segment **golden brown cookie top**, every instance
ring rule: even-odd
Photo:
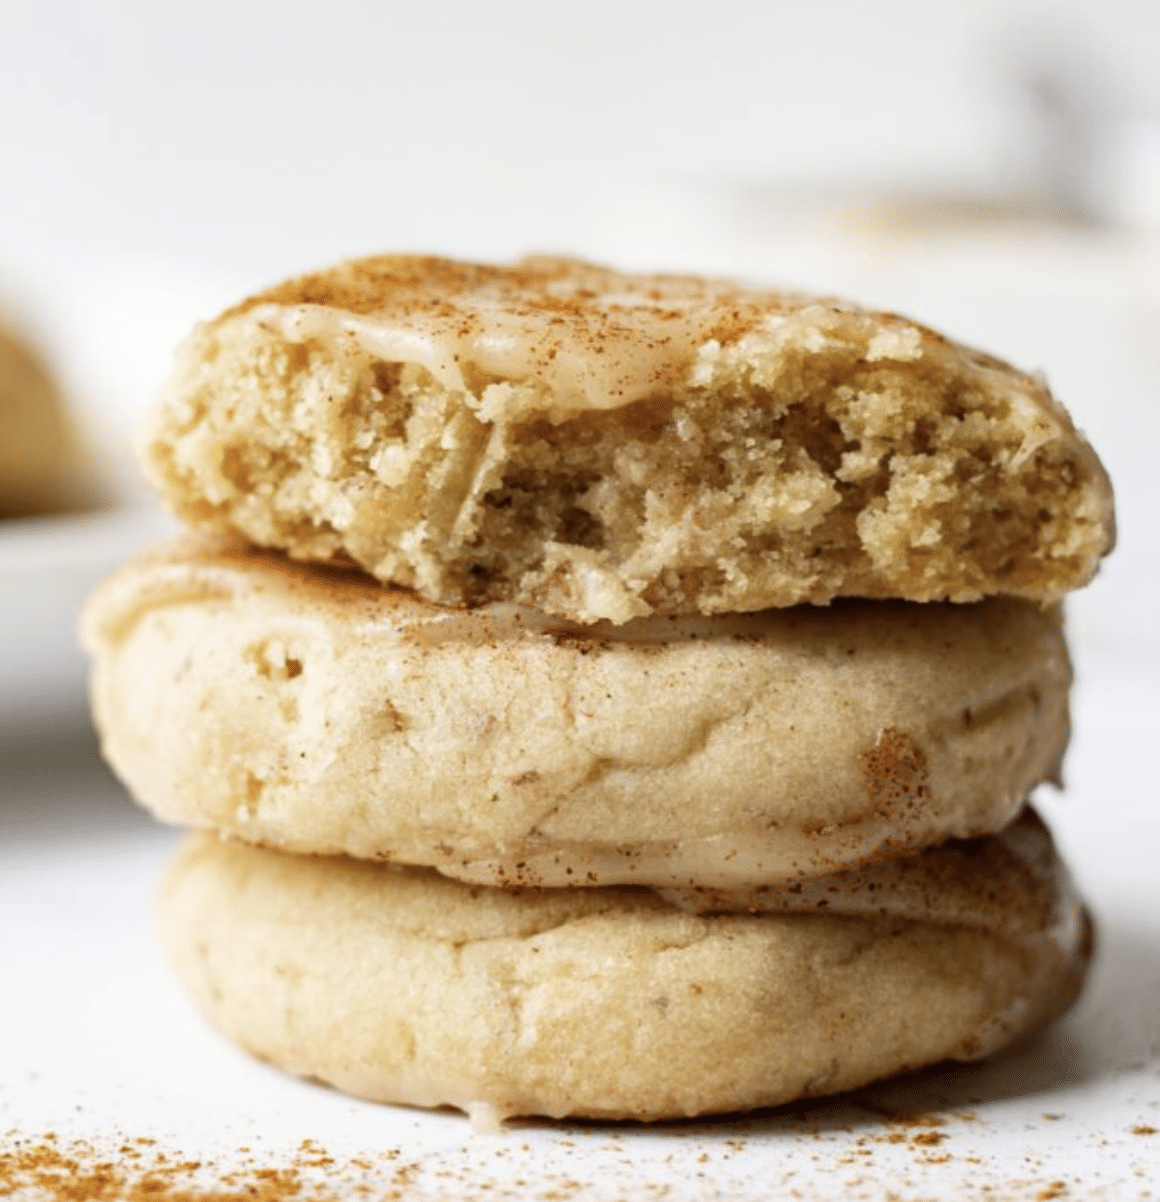
[[[380,256],[347,263],[282,284],[226,313],[222,321],[263,306],[317,306],[409,331],[429,346],[429,356],[450,376],[465,369],[504,377],[535,376],[557,393],[579,394],[594,407],[612,407],[676,384],[689,357],[705,341],[732,343],[771,315],[802,304],[786,295],[746,289],[740,285],[685,276],[629,275],[574,260],[542,257],[507,266],[478,265],[434,257]]]
[[[364,319],[345,328],[406,331],[412,353],[421,353],[436,375],[459,382],[485,378],[536,379],[552,394],[553,407],[570,402],[581,407],[614,408],[679,385],[702,348],[731,346],[758,330],[772,333],[801,314],[822,327],[849,319],[851,337],[870,319],[866,350],[869,359],[919,359],[925,348],[954,346],[932,330],[892,314],[865,311],[845,302],[692,275],[627,273],[565,257],[536,256],[512,265],[483,265],[430,256],[385,255],[344,262],[330,269],[283,282],[227,311],[217,320],[222,324],[256,310],[269,319],[268,305],[295,311],[295,321],[308,329],[328,320],[316,309],[326,310],[335,331],[349,318]],[[981,366],[1014,371],[998,361],[961,347],[954,350]],[[1029,376],[1024,381],[1048,401],[1046,390]]]

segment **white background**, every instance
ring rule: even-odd
[[[0,38],[0,152],[5,180],[0,262],[131,256],[262,278],[383,247],[500,256],[542,247],[582,249],[619,186],[631,180],[942,177],[964,181],[1035,174],[1037,113],[1027,102],[1028,78],[1046,68],[1063,75],[1075,108],[1107,116],[1147,114],[1160,98],[1157,65],[1160,13],[1150,0],[1025,1],[815,0],[808,4],[753,0],[511,0],[393,3],[389,0],[168,0],[5,0]]]

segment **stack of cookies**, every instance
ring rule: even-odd
[[[520,1114],[655,1119],[752,1108],[837,1091],[940,1060],[979,1058],[1048,1022],[1076,996],[1089,954],[1092,929],[1027,795],[1057,777],[1068,736],[1069,665],[1059,600],[1090,579],[1113,540],[1112,496],[1104,469],[1041,381],[902,319],[836,303],[693,278],[629,276],[571,261],[535,259],[509,269],[399,256],[352,262],[254,297],[193,332],[145,436],[146,475],[193,531],[125,566],[90,599],[82,632],[94,659],[93,702],[107,757],[138,799],[161,818],[195,827],[162,892],[164,934],[182,975],[211,1020],[259,1057],[372,1099],[464,1108],[481,1120]]]

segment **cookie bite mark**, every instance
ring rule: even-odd
[[[839,303],[690,277],[636,276],[565,260],[538,260],[503,268],[387,256],[353,263],[278,287],[196,330],[184,347],[142,448],[145,473],[182,518],[311,560],[349,562],[444,605],[517,601],[579,622],[624,622],[643,615],[742,612],[855,596],[967,601],[998,593],[1048,602],[1089,579],[1115,535],[1111,492],[1104,469],[1042,381],[898,317]]]

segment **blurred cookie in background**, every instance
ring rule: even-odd
[[[69,413],[63,393],[42,355],[14,327],[0,319],[0,519],[44,515],[97,508],[102,498],[97,467]]]
[[[115,395],[100,390],[100,379],[84,362],[83,323],[69,324],[67,302],[45,302],[47,344],[59,353],[49,358],[0,303],[0,749],[20,740],[88,729],[85,663],[75,638],[76,619],[82,600],[113,566],[159,533],[156,514],[138,503],[125,485],[110,443],[118,431]]]

